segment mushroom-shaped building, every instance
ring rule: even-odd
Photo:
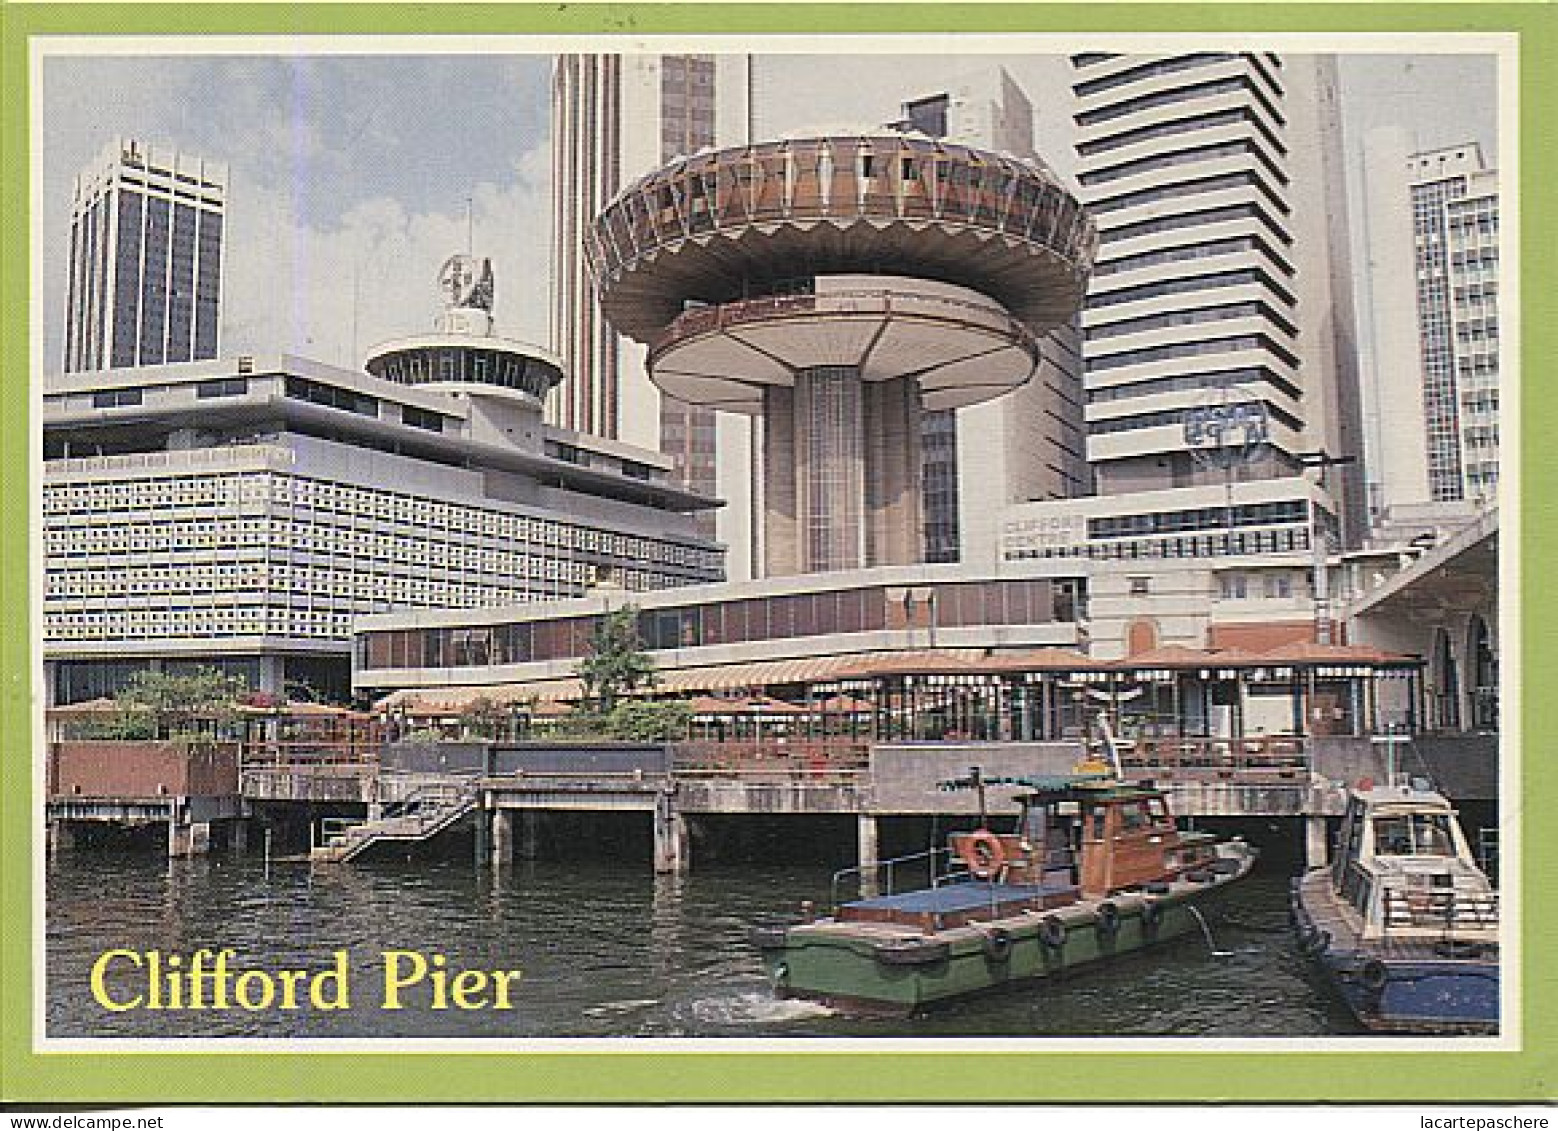
[[[919,562],[922,558],[919,421],[922,411],[961,407],[995,397],[1029,380],[1041,362],[1039,338],[1079,309],[1096,244],[1094,225],[1077,200],[1040,164],[908,133],[885,130],[741,146],[677,160],[625,188],[594,222],[586,247],[604,315],[617,330],[649,346],[649,376],[664,393],[697,404],[762,416],[763,567],[769,575]]]

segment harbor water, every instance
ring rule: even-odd
[[[747,939],[749,927],[793,914],[804,899],[826,906],[832,867],[817,863],[712,862],[681,876],[654,876],[642,860],[610,859],[517,861],[499,869],[475,868],[468,854],[373,859],[342,867],[232,853],[172,862],[154,852],[99,849],[58,854],[48,871],[47,1030],[51,1037],[491,1038],[838,1037],[1304,1037],[1355,1032],[1344,1009],[1329,995],[1293,944],[1285,903],[1293,862],[1265,861],[1199,933],[1109,963],[944,1006],[923,1017],[890,1019],[843,1016],[810,1004],[774,1000]],[[521,970],[510,1009],[381,1009],[370,999],[345,1010],[106,1010],[91,994],[92,965],[107,950],[187,954],[232,947],[238,969],[325,969],[335,951],[349,951],[354,983],[381,984],[384,949],[444,954],[449,969]],[[133,970],[121,961],[108,987],[118,1004],[133,997]]]

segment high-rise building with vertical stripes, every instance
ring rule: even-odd
[[[224,221],[228,180],[226,165],[128,139],[117,139],[76,180],[71,215],[69,274],[67,285],[64,371],[77,372],[215,358],[219,348]]]
[[[1232,492],[1231,482],[1299,477],[1307,463],[1362,455],[1339,111],[1334,60],[1324,56],[1279,56],[1268,53],[1196,52],[1155,57],[1091,53],[1072,56],[1078,181],[1099,228],[1100,250],[1084,315],[1089,457],[1100,495],[1203,486]],[[1220,403],[1251,407],[1264,423],[1263,438],[1238,463],[1206,460],[1186,419]],[[1325,480],[1334,520],[1350,541],[1362,536],[1361,469],[1353,463],[1332,467]]]
[[[716,58],[705,55],[620,56],[567,54],[558,56],[554,65],[552,116],[554,167],[554,284],[553,345],[564,364],[566,396],[557,397],[553,412],[559,424],[608,438],[629,437],[673,457],[680,481],[710,495],[715,493],[715,414],[659,395],[635,372],[641,366],[638,354],[601,319],[591,280],[582,260],[582,233],[628,180],[668,160],[712,146],[715,140]],[[714,536],[713,515],[698,518],[703,534]]]
[[[1498,186],[1496,173],[1486,167],[1480,145],[1465,144],[1411,155],[1408,162],[1422,390],[1429,499],[1442,503],[1493,495],[1498,479]]]
[[[584,230],[621,187],[621,56],[614,55],[561,54],[554,61],[551,108],[553,169],[552,348],[563,364],[564,382],[548,406],[548,422],[609,439],[619,436],[620,354],[618,335],[601,319],[582,252]]]

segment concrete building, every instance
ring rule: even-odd
[[[1079,180],[1084,201],[1098,218],[1100,251],[1084,314],[1088,448],[1098,493],[1110,496],[1261,480],[1286,481],[1294,502],[1309,499],[1301,455],[1360,458],[1362,450],[1334,61],[1327,57],[1203,52],[1147,57],[1096,53],[1073,56]],[[1364,528],[1360,468],[1350,464],[1331,471],[1320,503],[1345,546],[1358,542]],[[1199,412],[1207,428],[1186,427]]]
[[[216,357],[219,346],[223,236],[228,178],[226,165],[127,139],[115,139],[76,180],[72,205],[63,369],[69,372],[182,362]]]
[[[626,188],[597,220],[587,246],[604,313],[623,333],[650,346],[649,375],[670,396],[762,417],[762,567],[767,576],[923,561],[921,413],[976,404],[1028,382],[1042,362],[1041,336],[1074,315],[1093,252],[1093,228],[1085,212],[1048,171],[1035,163],[889,129],[739,146],[674,162]]]
[[[555,58],[552,95],[554,288],[553,341],[568,375],[554,411],[556,422],[609,438],[626,438],[671,456],[679,480],[695,492],[716,494],[717,426],[714,411],[659,395],[643,375],[643,351],[620,338],[601,316],[582,249],[588,225],[627,181],[672,159],[713,146],[716,140],[716,103],[720,82],[715,57],[706,55],[561,55]],[[716,517],[710,513],[697,518],[705,537],[716,537]]]
[[[1000,511],[1005,505],[1039,499],[1063,499],[1089,493],[1092,481],[1086,458],[1079,326],[1067,324],[1055,328],[1042,342],[1043,362],[1030,381],[997,398],[953,412],[926,412],[923,425],[925,561],[994,562],[998,557]],[[960,73],[942,89],[904,101],[899,127],[1039,163],[1034,134],[1034,108],[1027,94],[1004,68],[983,66]],[[978,439],[959,444],[959,433]]]
[[[582,594],[602,580],[633,591],[723,578],[721,549],[695,532],[694,515],[718,504],[679,486],[669,461],[656,453],[542,423],[542,405],[563,374],[550,353],[492,334],[490,265],[459,255],[447,263],[441,281],[447,304],[434,332],[373,349],[365,374],[289,357],[243,357],[47,377],[43,391],[45,568],[44,649],[51,703],[111,694],[132,671],[152,665],[215,664],[270,692],[297,681],[339,695],[348,688],[352,618],[394,609],[492,606]]]
[[[620,401],[620,364],[618,336],[600,316],[582,254],[583,234],[590,221],[620,188],[622,171],[620,146],[621,56],[564,54],[556,57],[552,76],[551,125],[553,191],[551,343],[567,376],[547,412],[550,423],[610,439],[617,435]]]
[[[1371,134],[1365,160],[1375,391],[1379,403],[1391,405],[1391,424],[1374,438],[1378,456],[1374,473],[1377,509],[1492,499],[1497,494],[1499,439],[1499,202],[1497,173],[1487,167],[1480,145],[1470,142],[1425,152],[1409,152],[1404,138],[1392,130]]]

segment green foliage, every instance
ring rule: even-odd
[[[469,702],[459,716],[463,733],[467,736],[486,739],[496,738],[510,718],[508,710],[502,705],[487,696],[478,696]]]
[[[691,706],[684,701],[660,701],[633,700],[620,702],[608,713],[584,707],[556,721],[550,729],[553,737],[572,740],[591,741],[665,742],[686,739],[691,721]]]
[[[638,610],[634,605],[607,612],[591,637],[589,653],[579,661],[576,673],[582,684],[586,703],[601,716],[610,716],[621,698],[641,689],[652,690],[657,679],[653,663],[644,651],[637,629]]]
[[[691,705],[683,701],[627,701],[619,704],[607,718],[607,728],[612,737],[626,741],[662,742],[683,740],[688,736],[692,716]]]
[[[244,680],[224,674],[213,668],[199,668],[186,674],[147,670],[136,672],[115,697],[117,718],[104,726],[120,731],[115,737],[154,739],[216,733],[230,725],[237,717],[237,707],[246,690]]]

